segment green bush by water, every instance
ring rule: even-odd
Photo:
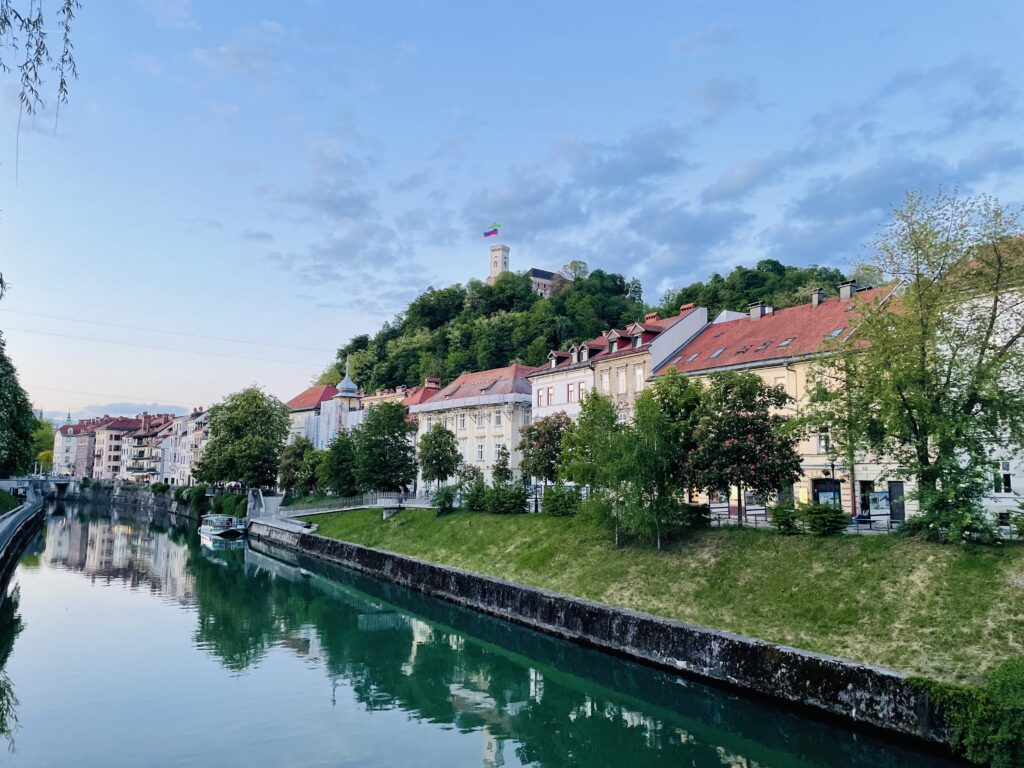
[[[244,517],[247,512],[247,496],[243,494],[221,494],[212,498],[212,508],[215,513],[237,517]]]
[[[1020,768],[1024,763],[1024,656],[1005,660],[991,672],[984,687],[950,685],[917,678],[913,681],[927,692],[948,729],[951,745],[958,754],[979,765],[989,765],[993,768]]]

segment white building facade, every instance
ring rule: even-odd
[[[520,365],[462,375],[424,402],[410,406],[410,412],[417,420],[417,441],[436,424],[441,423],[455,435],[464,463],[481,469],[487,482],[492,481],[494,464],[502,447],[509,451],[511,468],[516,477],[522,456],[518,449],[522,427],[531,422],[531,391],[528,377],[535,369]]]

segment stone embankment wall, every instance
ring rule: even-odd
[[[32,492],[24,504],[0,517],[0,600],[4,599],[7,585],[27,543],[40,527],[43,516],[43,501],[37,493]]]
[[[83,504],[110,505],[123,509],[143,510],[162,513],[173,513],[186,516],[196,516],[189,509],[187,504],[175,503],[171,492],[160,494],[154,493],[149,487],[142,487],[129,491],[125,487],[106,484],[94,484],[80,491],[78,501]]]
[[[876,667],[579,599],[394,554],[255,521],[250,528],[250,536],[357,570],[430,595],[569,640],[672,671],[692,675],[888,731],[934,743],[945,743],[948,738],[925,693],[891,670]]]

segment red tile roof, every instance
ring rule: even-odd
[[[684,373],[689,373],[749,364],[776,362],[823,352],[827,343],[848,333],[856,315],[853,310],[867,302],[878,302],[892,294],[891,286],[860,291],[853,302],[836,298],[825,299],[817,308],[809,303],[776,311],[752,321],[749,314],[742,318],[709,325],[655,374],[661,374],[671,366]],[[717,357],[711,356],[721,349]]]
[[[101,429],[123,431],[132,431],[137,429],[141,426],[142,422],[141,418],[123,417],[116,417],[106,423],[101,425],[97,425],[96,429]]]
[[[506,367],[462,374],[448,385],[423,401],[433,403],[444,401],[454,401],[486,395],[523,394],[530,396],[532,391],[530,383],[526,377],[530,374],[541,369],[517,364]]]
[[[335,396],[339,392],[334,386],[329,384],[310,387],[298,395],[287,402],[288,408],[293,411],[309,409],[313,408]]]
[[[402,401],[402,405],[408,408],[414,405],[417,405],[428,400],[440,391],[440,387],[429,387],[422,385],[417,385],[409,390],[408,394]]]

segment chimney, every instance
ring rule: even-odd
[[[858,289],[856,280],[848,280],[839,284],[839,294],[841,300],[848,301],[855,295]]]
[[[761,301],[753,302],[748,305],[749,311],[750,320],[757,320],[764,316],[765,312],[765,304],[762,300]]]
[[[818,307],[825,297],[824,289],[820,288],[812,288],[811,291],[811,299],[810,297],[812,307]]]
[[[644,320],[645,323],[649,323],[658,322],[660,319],[660,313],[656,312],[650,312],[645,315]]]
[[[687,312],[693,309],[695,305],[692,303],[684,303],[679,308],[679,314],[682,315]]]
[[[440,378],[436,377],[425,377],[424,384],[424,389],[440,389]]]

